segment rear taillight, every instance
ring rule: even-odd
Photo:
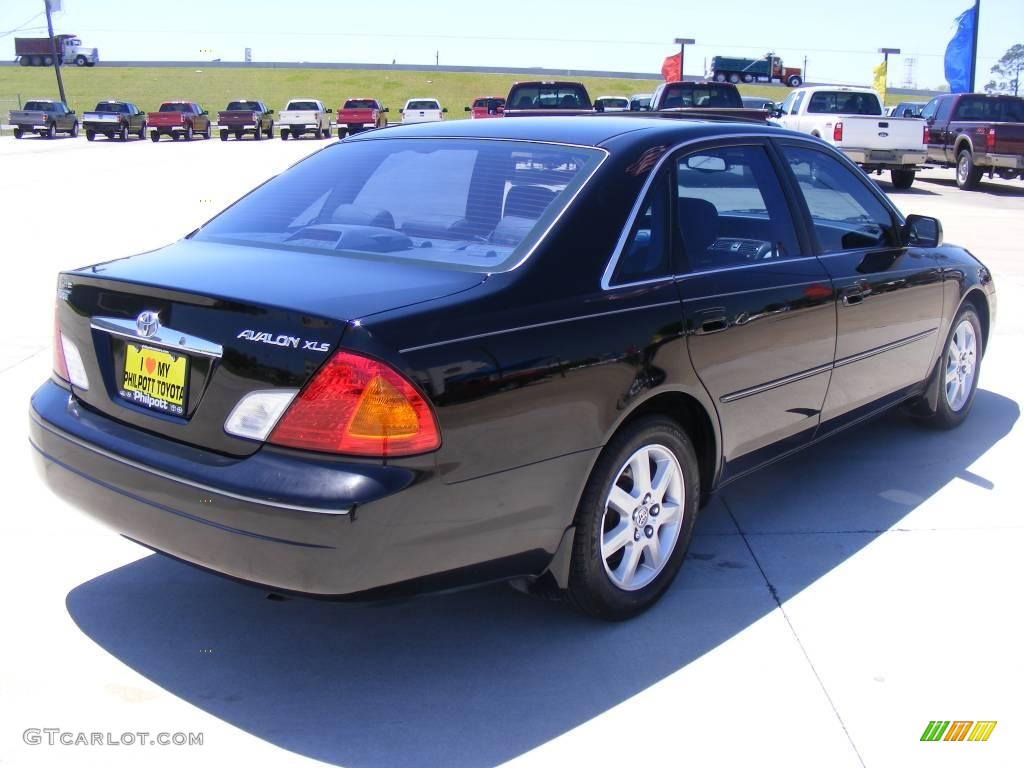
[[[75,387],[82,390],[88,390],[89,384],[82,358],[76,344],[61,331],[59,321],[59,310],[55,310],[53,353],[53,371],[62,379],[69,382]]]
[[[837,122],[834,127],[833,140],[836,142],[842,141],[843,137],[843,122]]]
[[[65,381],[70,381],[70,380],[64,356],[59,320],[59,308],[55,308],[54,322],[53,329],[53,370],[56,375]]]
[[[440,434],[431,408],[419,391],[402,375],[382,362],[350,352],[340,351],[332,357],[297,396],[270,435],[269,442],[280,446],[342,454],[378,457],[407,456],[431,451],[440,447]]]
[[[928,145],[929,141],[929,128],[927,124],[923,128],[923,144]]]
[[[996,141],[996,130],[994,127],[990,127],[986,134],[985,140],[986,150],[991,152],[995,149]]]

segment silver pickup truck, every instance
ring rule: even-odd
[[[284,110],[279,114],[278,121],[281,139],[296,138],[308,134],[318,139],[330,137],[332,109],[325,107],[321,101],[313,99],[294,99],[289,101]]]
[[[79,132],[79,122],[75,112],[71,110],[61,101],[49,100],[32,100],[26,102],[21,110],[11,110],[8,121],[14,126],[15,139],[20,139],[29,134],[34,133],[49,138],[54,138],[57,133],[66,133],[73,137],[77,137]]]

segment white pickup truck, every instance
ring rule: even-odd
[[[917,168],[926,159],[926,126],[923,120],[916,118],[888,117],[884,115],[881,101],[875,92],[867,88],[840,86],[813,86],[793,90],[773,115],[773,122],[783,127],[817,136],[839,149],[868,173],[890,170],[894,188],[905,189],[912,187]]]
[[[332,110],[325,107],[321,101],[313,99],[291,99],[278,116],[278,123],[281,139],[286,141],[289,137],[296,138],[308,133],[317,139],[330,137],[331,117]]]
[[[444,120],[444,113],[448,112],[447,108],[442,108],[438,100],[431,98],[415,98],[407,101],[404,107],[400,112],[402,116],[402,123],[409,123],[432,122]]]

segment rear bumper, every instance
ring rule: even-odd
[[[123,535],[153,549],[225,575],[285,591],[326,596],[352,595],[394,588],[432,588],[540,572],[547,566],[574,514],[578,481],[584,477],[594,456],[585,452],[463,483],[446,485],[438,478],[432,456],[400,466],[331,461],[263,448],[248,458],[232,459],[189,448],[123,425],[71,401],[66,390],[48,381],[32,397],[29,435],[40,475],[55,493]]]
[[[848,148],[844,147],[840,149],[854,162],[863,165],[888,168],[897,168],[920,165],[925,162],[927,152],[923,149],[911,151],[903,150],[879,150],[860,148]]]
[[[96,121],[85,121],[82,125],[83,130],[90,130],[98,132],[115,132],[120,130],[122,124],[118,122]]]
[[[975,165],[978,166],[1017,170],[1024,170],[1024,155],[999,154],[991,153],[979,153],[975,155]]]

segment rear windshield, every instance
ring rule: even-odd
[[[588,94],[582,85],[570,83],[560,84],[541,84],[519,85],[513,86],[509,101],[509,107],[515,109],[592,109]]]
[[[127,104],[112,102],[100,102],[96,107],[95,112],[102,112],[128,113],[129,109]]]
[[[192,113],[192,105],[189,103],[164,103],[159,107],[159,112],[175,112]]]
[[[812,95],[807,109],[807,113],[829,113],[876,116],[882,115],[881,105],[876,95],[872,93],[868,93],[837,91],[819,91]]]
[[[374,109],[378,107],[375,101],[371,99],[349,99],[344,104],[343,109]],[[437,108],[435,102],[430,102],[435,106],[427,107],[416,107],[420,109],[431,108]]]
[[[29,101],[24,104],[23,109],[27,111],[48,111],[51,107],[51,102],[39,101]]]
[[[511,268],[536,241],[598,166],[605,153],[596,149],[514,141],[404,138],[342,142],[314,155],[260,187],[201,229],[194,238],[224,243],[339,254],[376,259],[428,262],[464,270],[490,272]]]
[[[310,101],[293,101],[288,104],[286,108],[287,110],[296,111],[317,111],[321,108],[317,103]]]
[[[663,109],[690,107],[725,108],[742,108],[742,102],[738,93],[734,87],[711,85],[691,85],[682,84],[666,86],[661,98],[659,106]]]
[[[441,109],[437,101],[429,100],[414,100],[416,101],[411,101],[406,105],[406,109],[411,110],[434,110]]]
[[[600,103],[607,109],[609,108],[614,109],[628,109],[630,103],[628,99],[624,98],[602,98],[597,100]]]
[[[505,98],[481,98],[474,101],[473,106],[475,108],[480,108],[495,109],[500,106],[504,106],[505,102]]]
[[[225,111],[258,111],[262,109],[259,103],[254,101],[233,101],[228,103]]]
[[[1024,122],[1024,99],[1012,98],[962,97],[957,106],[954,120],[996,122]]]

